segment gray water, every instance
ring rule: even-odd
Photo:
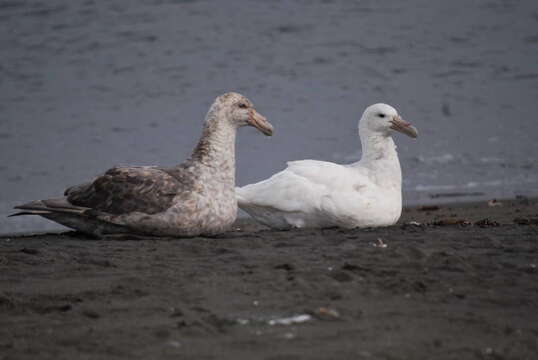
[[[13,204],[60,195],[65,187],[85,181],[116,164],[169,165],[185,160],[198,139],[204,115],[217,94],[236,90],[248,96],[277,129],[273,138],[266,138],[252,129],[240,129],[237,145],[237,181],[241,185],[260,180],[284,168],[286,161],[310,158],[339,162],[353,162],[361,156],[355,126],[364,108],[374,102],[388,102],[421,131],[416,142],[404,136],[396,136],[404,177],[404,201],[409,204],[459,198],[431,197],[436,194],[461,193],[478,195],[460,198],[470,200],[538,194],[537,142],[538,88],[538,1],[446,1],[364,1],[142,0],[136,1],[0,0],[0,233],[49,230],[58,226],[36,217],[6,218]]]

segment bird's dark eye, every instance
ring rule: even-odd
[[[238,106],[240,108],[247,108],[247,105],[244,103],[239,103]]]
[[[381,113],[379,113],[378,116],[382,118],[386,117],[385,116],[385,114]]]

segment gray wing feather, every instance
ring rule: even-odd
[[[173,199],[177,194],[191,190],[193,182],[192,177],[186,176],[180,167],[171,168],[145,167],[114,167],[95,179],[93,182],[72,187],[66,190],[67,199],[70,204],[81,207],[90,208],[96,211],[119,215],[136,211],[151,214],[162,212],[172,206]]]

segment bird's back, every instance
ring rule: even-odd
[[[358,218],[367,218],[363,213],[374,202],[378,188],[369,178],[367,169],[358,167],[313,160],[289,162],[287,168],[266,180],[240,188],[236,189],[239,207],[243,209],[257,220],[271,227],[277,228],[298,227],[326,227],[333,226],[354,227],[360,225]]]

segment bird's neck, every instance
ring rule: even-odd
[[[362,131],[360,135],[362,147],[362,156],[360,162],[361,165],[367,167],[377,174],[377,182],[389,182],[400,189],[402,176],[401,173],[401,168],[396,150],[396,146],[391,136],[383,134],[366,131]]]
[[[235,149],[236,129],[233,125],[226,121],[220,121],[215,114],[211,113],[207,116],[202,135],[197,145],[192,154],[191,159],[207,168],[215,170],[214,176],[220,180],[235,186]]]

